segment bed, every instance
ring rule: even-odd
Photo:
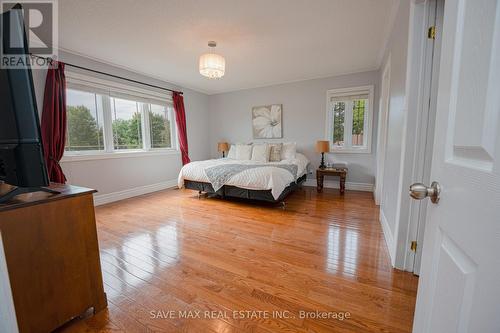
[[[275,203],[284,201],[286,197],[306,180],[309,161],[303,154],[297,153],[295,157],[277,162],[257,162],[249,160],[240,160],[225,158],[192,162],[184,166],[179,173],[178,182],[179,188],[196,190],[200,193],[214,194],[223,198],[230,197],[271,202]]]

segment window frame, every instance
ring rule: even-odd
[[[332,89],[328,90],[326,94],[326,119],[325,134],[326,138],[330,143],[330,152],[335,153],[354,153],[371,154],[373,118],[374,106],[374,85],[367,85],[365,86],[360,86],[344,88]],[[332,97],[346,97],[361,94],[368,94],[368,106],[365,110],[364,129],[364,136],[363,134],[364,144],[361,146],[353,146],[352,143],[353,110],[346,105],[344,120],[344,146],[335,146],[333,140],[333,125],[334,117]]]
[[[105,159],[127,157],[135,157],[157,155],[161,155],[180,154],[177,136],[177,130],[176,125],[172,120],[170,124],[171,136],[171,147],[167,148],[151,148],[151,142],[150,123],[148,115],[148,104],[152,104],[165,106],[170,114],[170,118],[174,119],[173,103],[172,96],[166,93],[151,89],[146,89],[135,86],[107,80],[71,71],[66,71],[66,89],[89,92],[102,97],[101,101],[103,109],[103,128],[104,150],[65,151],[61,162]],[[141,115],[142,145],[142,149],[114,149],[114,145],[112,123],[112,108],[111,101],[113,97],[132,100],[140,103]]]

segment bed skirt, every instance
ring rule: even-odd
[[[262,201],[275,203],[284,201],[286,197],[303,183],[306,179],[306,173],[302,177],[298,178],[296,182],[289,184],[280,195],[278,199],[274,199],[271,193],[271,190],[252,190],[240,188],[235,186],[225,185],[217,191],[215,191],[210,183],[201,182],[188,180],[184,180],[184,187],[187,189],[196,190],[198,191],[217,195],[223,198],[226,197],[240,198],[245,199]]]

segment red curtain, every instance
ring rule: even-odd
[[[67,181],[59,163],[64,153],[66,134],[66,83],[64,71],[65,67],[64,63],[54,61],[49,67],[46,78],[43,107],[41,126],[44,154],[49,176],[50,182],[63,183]]]
[[[190,162],[190,159],[188,155],[188,146],[186,124],[186,118],[185,113],[184,102],[182,94],[178,92],[173,92],[173,101],[176,118],[176,121],[178,133],[178,138],[182,157],[182,161],[183,165],[184,165]]]

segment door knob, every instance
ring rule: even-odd
[[[421,183],[415,183],[411,185],[409,193],[411,197],[417,200],[421,200],[426,198],[426,196],[430,198],[432,203],[437,204],[439,201],[441,188],[438,182],[434,181],[429,188]]]

